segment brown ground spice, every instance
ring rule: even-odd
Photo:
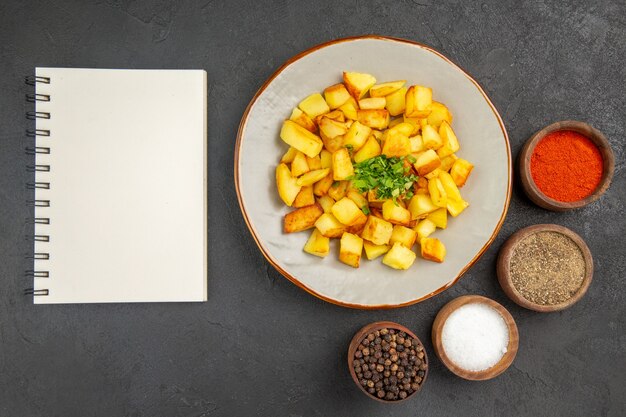
[[[577,244],[568,237],[558,232],[545,231],[533,234],[520,241],[512,253],[510,264],[511,277],[513,284],[523,297],[534,303],[542,305],[554,305],[564,302],[573,296],[582,285],[586,269],[583,255]]]

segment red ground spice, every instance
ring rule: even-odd
[[[567,130],[550,133],[538,142],[531,156],[530,170],[532,178],[539,189],[550,198],[563,202],[571,202],[578,201],[587,197],[593,193],[600,183],[603,172],[603,158],[598,148],[590,139],[579,133]]]

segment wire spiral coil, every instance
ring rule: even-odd
[[[49,146],[38,146],[38,138],[42,137],[47,139],[51,137],[51,130],[34,127],[25,130],[26,137],[34,139],[35,145],[25,147],[25,154],[35,157],[35,163],[26,167],[28,172],[35,174],[35,180],[26,183],[26,189],[35,191],[35,198],[26,202],[36,208],[50,208],[51,204],[49,199],[37,197],[37,190],[51,190],[51,185],[49,181],[40,181],[37,177],[37,173],[51,172],[51,165],[37,161],[39,155],[48,155],[52,152]],[[33,279],[50,277],[50,271],[42,268],[40,262],[50,260],[50,252],[39,250],[41,244],[46,244],[50,242],[50,237],[48,233],[42,233],[43,228],[50,224],[50,218],[39,216],[36,209],[36,215],[28,222],[35,225],[35,233],[32,237],[35,244],[35,250],[25,258],[33,262],[33,269],[25,270],[24,277]],[[29,103],[35,103],[35,111],[26,111],[25,116],[27,120],[34,121],[51,119],[51,114],[46,111],[37,111],[37,102],[50,102],[52,97],[48,94],[40,94],[36,92],[25,94],[25,100]],[[25,84],[35,87],[39,84],[51,84],[51,78],[31,75],[24,78]],[[43,289],[31,287],[24,290],[24,295],[33,296],[49,296],[49,289]]]

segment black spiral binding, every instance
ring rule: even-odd
[[[50,183],[48,182],[40,182],[34,181],[36,182],[29,182],[25,185],[27,185],[27,189],[31,190],[38,189],[50,189]]]
[[[29,137],[44,136],[48,137],[50,136],[50,132],[49,130],[39,129],[27,129],[26,131],[26,135]]]
[[[36,171],[43,172],[49,172],[50,170],[50,166],[48,165],[40,164],[37,164],[33,165],[28,165],[27,168],[28,172],[38,172]]]
[[[36,144],[33,146],[26,146],[25,151],[26,155],[48,154],[52,153],[50,147],[38,146]],[[51,102],[51,96],[46,94],[28,93],[25,97],[27,102],[33,103],[40,102]],[[33,269],[25,271],[25,277],[33,279],[36,278],[50,278],[50,272],[46,270],[40,270],[38,267]],[[34,138],[36,143],[36,137],[51,137],[51,130],[34,128],[36,129],[26,129],[26,136],[30,138]],[[32,86],[39,84],[51,84],[50,77],[34,76],[28,76],[24,78],[26,84]],[[27,120],[50,119],[51,117],[50,113],[38,111],[28,111],[25,116]],[[27,259],[32,261],[34,265],[39,261],[50,260],[50,254],[46,252],[35,252],[31,255],[27,256]],[[27,190],[46,189],[50,189],[52,185],[48,182],[38,181],[33,181],[26,184]],[[50,172],[51,169],[50,165],[36,163],[27,167],[28,172]],[[33,296],[45,296],[49,295],[49,289],[35,289],[31,287],[24,290],[24,295]],[[50,207],[50,200],[36,198],[27,202],[35,207]],[[36,225],[50,225],[50,218],[44,217],[34,217],[29,223]],[[46,234],[35,234],[33,238],[35,242],[50,242],[50,236]]]
[[[24,295],[42,296],[46,296],[49,295],[49,290],[47,289],[39,289],[35,290],[34,288],[29,288],[24,290]]]
[[[34,155],[38,153],[41,154],[50,154],[50,148],[48,147],[40,147],[34,146],[36,147],[26,147],[25,150],[28,155]]]

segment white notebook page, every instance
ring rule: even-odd
[[[49,278],[34,278],[34,289],[48,289],[48,296],[34,296],[34,303],[146,302],[165,301],[206,301],[207,260],[206,107],[206,72],[201,70],[129,70],[36,68],[36,76],[50,77],[50,84],[37,83],[36,93],[50,96],[50,102],[37,102],[36,111],[50,113],[50,119],[37,119],[36,128],[50,131],[50,137],[37,137],[37,146],[51,148],[50,154],[36,154],[36,163],[50,165],[50,172],[36,172],[36,182],[50,182],[50,190],[36,189],[36,200],[50,200],[50,207],[35,207],[36,218],[50,218],[50,225],[36,224],[35,234],[50,236],[50,242],[35,242],[35,253],[50,253],[50,260],[36,260],[34,270],[49,271]]]

